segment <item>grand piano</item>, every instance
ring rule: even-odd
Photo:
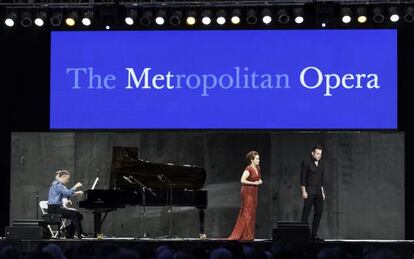
[[[110,185],[108,190],[86,190],[84,200],[79,202],[79,207],[89,210],[94,214],[94,237],[101,232],[101,227],[108,213],[117,209],[125,208],[127,205],[152,206],[187,206],[196,207],[199,211],[200,229],[200,236],[204,235],[204,214],[207,207],[207,190],[200,190],[205,183],[206,173],[205,169],[199,167],[157,163],[149,162],[138,159],[138,148],[117,147],[113,147],[112,162],[110,180]],[[150,189],[142,188],[144,186]]]

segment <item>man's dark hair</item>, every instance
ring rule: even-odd
[[[312,151],[313,153],[316,149],[321,150],[322,150],[322,146],[320,145],[315,145],[316,146],[313,146]]]

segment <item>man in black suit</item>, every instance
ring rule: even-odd
[[[325,199],[324,184],[324,165],[321,160],[322,152],[322,146],[317,145],[312,148],[310,157],[306,159],[302,162],[301,173],[301,177],[300,181],[302,194],[304,201],[302,217],[302,222],[307,222],[313,205],[314,209],[314,216],[312,224],[311,233],[311,238],[314,240],[321,241],[317,234],[318,229],[322,215],[323,209],[323,204]]]

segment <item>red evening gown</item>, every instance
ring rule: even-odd
[[[228,238],[230,240],[254,240],[255,234],[256,211],[257,205],[257,198],[258,186],[254,185],[247,185],[243,184],[241,188],[241,206],[239,214],[235,225],[233,230],[231,234]],[[253,182],[260,180],[260,170],[257,166],[257,171],[251,166],[247,166],[245,170],[249,171],[250,174],[247,180]]]

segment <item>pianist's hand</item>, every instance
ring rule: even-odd
[[[83,191],[76,191],[74,194],[77,196],[82,196],[83,195]]]
[[[82,185],[80,182],[77,182],[74,186],[75,189],[77,189],[83,186]]]

